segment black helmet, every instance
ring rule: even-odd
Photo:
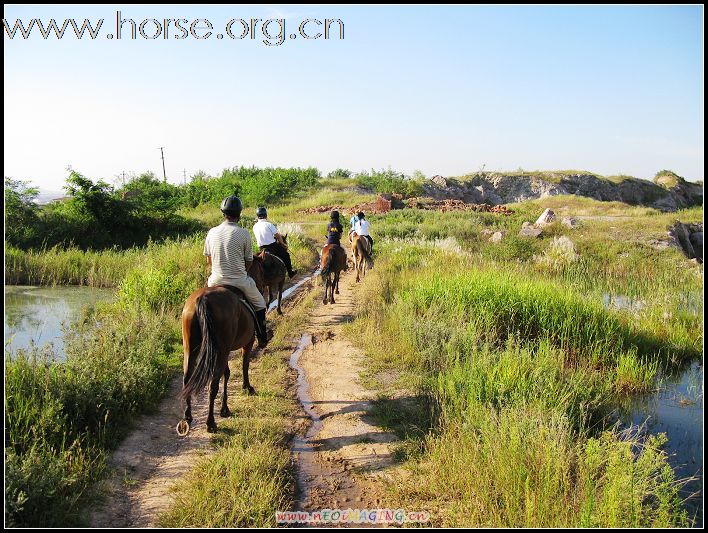
[[[232,195],[224,199],[221,204],[220,208],[223,214],[232,217],[236,218],[240,217],[241,212],[243,208],[241,200],[236,196]]]
[[[335,210],[331,212],[330,218],[333,220],[338,220],[340,215],[339,212],[340,211]]]
[[[360,219],[364,219],[365,217],[364,212],[360,211],[357,215],[358,218]]]
[[[258,207],[256,211],[256,214],[257,218],[267,218],[267,211],[265,207]]]

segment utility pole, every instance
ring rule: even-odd
[[[183,169],[183,183],[186,184],[186,169]]]
[[[165,169],[164,152],[164,147],[160,147],[161,153],[162,162],[163,168],[163,182],[167,183],[166,182],[166,173]]]

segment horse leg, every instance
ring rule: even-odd
[[[220,416],[225,418],[231,416],[231,413],[228,407],[227,402],[227,386],[230,375],[230,369],[227,361],[226,367],[224,371],[224,384],[222,400],[222,404],[220,412]]]
[[[330,283],[330,274],[326,274],[328,275],[324,278],[324,284],[325,286],[324,291],[324,295],[323,304],[327,305],[328,301],[328,290]]]
[[[209,395],[209,408],[207,422],[207,431],[212,433],[217,431],[217,427],[214,416],[214,405],[216,397],[218,394],[220,376],[218,377],[214,376],[211,381]]]
[[[250,354],[252,349],[253,343],[253,339],[243,347],[243,357],[242,366],[243,380],[243,384],[242,388],[250,395],[255,395],[256,393],[255,389],[250,385],[248,374],[250,358]]]
[[[282,315],[283,313],[281,307],[283,288],[284,284],[284,280],[282,281],[281,281],[278,287],[278,301],[277,310],[278,314]]]
[[[354,261],[354,262],[356,274],[356,282],[360,282],[360,264],[359,259],[356,255]]]
[[[268,285],[268,297],[267,304],[266,308],[268,309],[273,299],[272,296],[272,292],[271,285]]]
[[[329,301],[332,305],[336,303],[334,297],[336,286],[337,281],[338,273],[334,273],[333,278],[331,285],[330,296]]]

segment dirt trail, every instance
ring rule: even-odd
[[[353,292],[354,274],[351,270],[342,276],[337,304],[324,306],[319,298],[304,330],[298,365],[300,374],[298,394],[306,411],[314,420],[306,435],[294,439],[293,452],[298,471],[299,498],[297,507],[302,510],[317,510],[327,508],[373,508],[382,503],[366,482],[391,463],[389,444],[396,438],[375,426],[366,416],[374,395],[359,383],[359,373],[362,368],[362,356],[348,341],[342,331],[342,326],[352,320],[354,308]],[[130,434],[112,454],[108,462],[113,474],[101,484],[107,495],[105,501],[88,518],[89,527],[155,527],[161,514],[169,509],[173,501],[172,486],[190,471],[200,457],[213,453],[210,436],[206,431],[207,404],[205,392],[193,401],[194,422],[188,437],[177,437],[175,426],[182,416],[180,402],[176,400],[181,388],[182,375],[174,378],[165,397],[154,414],[138,417]],[[240,393],[240,375],[232,375],[228,391],[232,397]],[[320,292],[323,287],[315,286],[313,290]]]
[[[193,402],[194,425],[188,436],[184,438],[177,437],[175,426],[182,416],[180,402],[176,399],[181,389],[182,379],[181,374],[171,382],[169,391],[155,414],[140,417],[131,433],[112,454],[108,462],[114,473],[103,484],[108,493],[106,503],[90,516],[90,527],[154,527],[160,514],[168,509],[173,500],[171,486],[191,469],[199,457],[211,451],[210,436],[206,431],[207,405],[205,392]],[[229,394],[239,394],[241,384],[240,379],[230,379]]]
[[[351,269],[340,279],[340,294],[335,296],[337,303],[324,305],[319,298],[301,338],[301,351],[291,363],[301,371],[298,395],[305,409],[313,420],[313,425],[304,437],[295,440],[293,448],[299,475],[298,483],[300,490],[299,509],[309,511],[331,508],[375,508],[382,503],[379,495],[372,491],[370,480],[382,474],[385,468],[392,464],[390,445],[395,439],[394,435],[376,426],[367,415],[375,394],[362,386],[358,377],[363,367],[363,355],[348,341],[343,332],[343,326],[354,318],[354,273]]]

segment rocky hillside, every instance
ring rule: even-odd
[[[495,205],[511,203],[557,195],[572,194],[588,197],[603,201],[618,201],[633,205],[640,205],[652,207],[665,211],[672,211],[685,207],[703,204],[703,182],[692,183],[670,171],[662,171],[651,181],[625,176],[607,177],[585,172],[559,172],[490,173],[482,172],[458,178],[446,178],[436,175],[424,184],[424,195],[440,200],[445,199],[460,199],[470,203],[487,203]]]

